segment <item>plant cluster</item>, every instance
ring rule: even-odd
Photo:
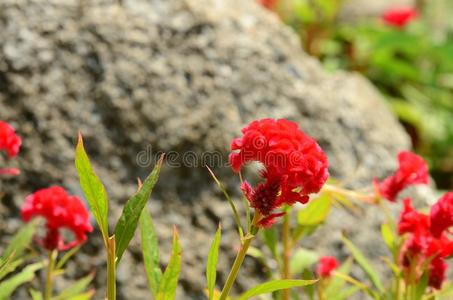
[[[422,158],[410,151],[401,151],[398,155],[399,166],[392,175],[381,180],[373,179],[367,192],[349,190],[336,183],[328,182],[328,158],[314,139],[305,134],[296,123],[283,119],[260,119],[252,122],[242,129],[242,135],[232,141],[229,159],[233,172],[239,175],[238,186],[242,192],[245,212],[239,215],[236,205],[212,170],[208,170],[230,204],[237,227],[240,246],[227,278],[223,283],[217,282],[217,263],[222,232],[219,224],[206,259],[206,296],[209,300],[248,299],[266,295],[276,300],[303,299],[347,299],[357,293],[378,300],[392,299],[411,300],[446,299],[452,296],[453,286],[446,278],[448,266],[446,261],[453,255],[453,192],[447,192],[428,210],[414,208],[410,198],[404,199],[400,216],[395,221],[387,205],[396,205],[400,192],[412,185],[429,183],[428,166]],[[26,224],[11,240],[0,257],[0,300],[9,299],[19,286],[38,280],[36,274],[45,274],[41,291],[28,286],[30,297],[34,300],[70,300],[92,299],[95,290],[88,288],[95,274],[88,274],[64,290],[57,291],[53,284],[55,278],[65,273],[65,264],[89,238],[93,228],[89,221],[89,212],[81,199],[69,194],[63,187],[53,186],[35,192],[25,198],[21,211],[22,219]],[[116,300],[116,269],[138,226],[140,230],[144,266],[150,289],[150,298],[160,300],[175,300],[181,264],[182,251],[177,230],[174,229],[172,249],[167,267],[161,270],[158,239],[147,204],[164,160],[162,155],[151,173],[143,182],[139,181],[136,193],[127,201],[113,231],[108,227],[109,201],[104,185],[93,169],[79,133],[75,154],[75,165],[85,197],[104,242],[107,274],[106,295],[107,300]],[[314,250],[301,247],[301,240],[313,233],[324,224],[333,206],[353,210],[358,202],[384,211],[386,219],[381,228],[383,241],[389,249],[389,257],[381,258],[388,266],[392,276],[384,282],[364,255],[345,235],[342,239],[352,256],[343,260],[330,255],[322,256]],[[237,296],[230,295],[245,256],[255,257],[265,267],[268,280]],[[12,157],[19,152],[20,139],[8,123],[0,122],[4,128],[0,133],[0,149]],[[261,165],[260,182],[253,186],[241,176],[241,169],[250,162],[257,162]],[[353,276],[350,271],[354,262],[362,269],[367,278]],[[259,237],[268,249],[271,257],[267,257],[266,252],[252,245]],[[36,228],[45,226],[45,236],[38,236]],[[43,259],[32,242],[48,254]],[[4,172],[5,176],[17,175],[19,172]],[[36,222],[37,218],[44,219],[44,226]],[[72,235],[66,236],[63,230],[68,230]],[[277,262],[273,268],[270,261]]]

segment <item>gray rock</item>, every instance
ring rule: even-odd
[[[318,63],[301,51],[297,37],[273,16],[251,1],[169,0],[144,0],[126,1],[121,7],[114,1],[45,1],[8,0],[0,2],[0,119],[9,121],[16,127],[24,142],[20,156],[15,161],[23,171],[20,177],[1,180],[0,189],[5,193],[0,206],[0,218],[16,218],[25,195],[39,188],[59,183],[75,194],[82,195],[73,164],[75,139],[78,129],[84,134],[86,146],[98,173],[103,180],[112,200],[110,221],[112,226],[121,212],[121,206],[136,189],[135,179],[148,173],[159,151],[167,152],[172,165],[166,164],[149,205],[162,243],[164,265],[168,258],[173,223],[180,231],[183,248],[183,270],[178,299],[202,299],[204,282],[203,269],[210,241],[219,221],[223,224],[222,257],[219,263],[219,282],[224,282],[237,242],[233,221],[226,202],[201,163],[202,159],[220,159],[212,167],[234,194],[238,194],[238,180],[226,165],[229,142],[248,121],[261,117],[287,118],[298,122],[305,131],[317,139],[329,155],[332,176],[361,185],[368,185],[372,176],[382,176],[394,167],[396,151],[409,146],[409,140],[375,89],[359,75],[344,73],[327,75]],[[119,269],[119,299],[149,299],[143,267],[134,263],[141,259],[139,241],[134,240]],[[96,300],[104,294],[104,256],[99,235],[96,231],[76,260],[77,266],[70,268],[70,275],[80,276],[97,268],[95,285],[98,290]],[[259,266],[252,258],[247,259],[236,290],[240,291],[262,280]],[[11,234],[21,223],[0,222],[0,236]],[[369,224],[369,234],[362,242],[376,243],[375,224]],[[252,271],[259,276],[249,276]],[[354,216],[347,216],[354,223]]]

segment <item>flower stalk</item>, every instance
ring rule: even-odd
[[[107,250],[107,300],[116,300],[116,247],[115,236],[113,235],[108,239]]]
[[[228,276],[219,298],[219,300],[226,300],[237,277],[238,273],[247,253],[252,241],[253,241],[258,230],[257,224],[261,218],[260,212],[255,212],[252,222],[251,230],[241,241],[241,246]]]
[[[58,250],[52,250],[48,252],[48,263],[47,268],[45,285],[44,296],[44,300],[49,300],[52,298],[53,284],[53,272],[55,267],[56,259],[58,254]]]
[[[283,261],[282,276],[281,274],[282,279],[290,279],[291,276],[290,271],[290,261],[291,251],[290,228],[290,223],[291,209],[289,206],[286,210],[286,213],[283,218],[282,236],[283,242]],[[282,300],[290,300],[290,292],[289,288],[282,291]]]

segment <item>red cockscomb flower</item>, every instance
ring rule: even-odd
[[[453,192],[448,192],[435,203],[432,207],[430,212],[431,228],[430,226],[431,232],[435,237],[440,237],[444,231],[453,226]]]
[[[411,201],[410,197],[403,200],[403,210],[400,216],[400,220],[398,224],[398,233],[401,235],[405,233],[424,234],[429,231],[430,225],[430,220],[428,216],[417,211],[412,207]]]
[[[429,285],[434,288],[440,288],[444,279],[447,266],[443,260],[453,254],[453,241],[448,238],[444,228],[438,232],[434,231],[439,235],[433,235],[433,224],[439,223],[443,224],[445,223],[435,220],[436,216],[443,218],[442,214],[433,214],[433,211],[438,211],[435,204],[431,209],[431,216],[429,216],[417,211],[412,207],[410,199],[404,199],[404,208],[401,214],[398,226],[399,235],[405,234],[409,235],[402,248],[400,260],[404,270],[407,275],[407,280],[418,280],[425,271],[429,272]]]
[[[251,123],[242,129],[243,136],[232,141],[231,146],[232,151],[229,157],[230,163],[234,171],[239,172],[243,165],[251,161],[258,161],[265,167],[261,174],[265,181],[253,188],[245,181],[241,187],[251,206],[263,215],[262,226],[269,226],[273,224],[275,218],[282,214],[272,214],[273,210],[284,204],[292,205],[296,202],[305,203],[309,200],[309,194],[319,192],[328,177],[328,163],[327,158],[322,150],[315,140],[303,133],[295,123],[284,119],[262,119]]]
[[[335,257],[329,256],[325,256],[320,259],[316,269],[316,273],[321,277],[324,278],[330,277],[333,271],[338,267],[338,263]]]
[[[264,7],[270,10],[272,10],[275,6],[277,4],[278,0],[258,0],[259,3]]]
[[[21,144],[21,139],[15,132],[12,126],[5,122],[1,121],[0,122],[0,151],[5,151],[9,157],[13,157],[17,155],[19,151]]]
[[[0,151],[5,151],[10,158],[16,156],[19,151],[21,144],[21,138],[17,135],[12,127],[7,122],[0,121]],[[20,174],[20,170],[13,168],[9,168],[5,169],[0,169],[0,175],[11,175],[15,176]]]
[[[39,190],[33,194],[26,197],[26,200],[21,210],[22,218],[26,223],[35,217],[43,217],[46,221],[47,232],[46,236],[41,242],[44,248],[51,250],[57,249],[62,250],[66,250],[77,245],[84,243],[87,239],[86,234],[92,231],[93,229],[89,222],[89,214],[83,203],[78,197],[69,195],[64,189],[58,186],[48,188]],[[59,230],[65,228],[70,230],[74,233],[75,240],[65,244],[60,234]]]
[[[390,9],[385,12],[384,13],[381,18],[388,25],[393,26],[398,28],[402,28],[406,26],[409,22],[417,18],[418,14],[417,10],[413,8],[408,7],[406,8],[394,8]]]
[[[398,154],[399,168],[393,175],[388,177],[379,183],[376,179],[374,182],[381,196],[392,202],[396,200],[397,195],[408,186],[416,184],[427,184],[429,176],[428,173],[428,167],[425,161],[419,156],[409,151],[402,151]]]

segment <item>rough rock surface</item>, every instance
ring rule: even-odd
[[[0,206],[0,218],[9,220],[0,224],[0,236],[14,232],[21,223],[15,220],[25,195],[38,188],[60,183],[74,193],[82,195],[73,165],[75,137],[79,129],[84,134],[86,147],[112,199],[112,225],[120,213],[119,207],[135,189],[135,178],[145,176],[152,164],[151,155],[161,151],[172,152],[173,166],[166,166],[150,203],[163,248],[168,250],[173,223],[179,228],[183,247],[183,270],[178,299],[202,298],[204,261],[215,226],[220,220],[224,229],[222,251],[231,258],[236,237],[229,208],[202,166],[200,157],[207,151],[220,154],[221,162],[214,165],[214,171],[237,193],[237,180],[225,164],[229,141],[252,119],[264,117],[283,117],[297,121],[305,131],[316,138],[328,153],[333,177],[368,185],[372,176],[381,176],[394,167],[396,150],[408,147],[410,142],[374,88],[361,76],[345,73],[325,74],[319,64],[301,51],[297,37],[273,16],[251,1],[227,0],[130,0],[119,6],[113,1],[83,1],[5,0],[0,2],[0,119],[11,122],[25,141],[20,156],[7,164],[17,164],[23,173],[19,178],[1,179],[0,190],[5,193]],[[143,267],[135,262],[140,260],[139,241],[134,241],[130,251],[125,254],[119,269],[119,299],[149,299]],[[70,268],[70,272],[79,276],[97,267],[96,285],[98,289],[97,299],[101,299],[105,278],[102,245],[96,233]],[[369,229],[347,228],[352,232],[368,232],[357,236],[357,242],[379,250],[374,224],[369,224]],[[239,291],[255,283],[247,274],[261,271],[254,259],[247,259],[237,287]],[[343,213],[340,217],[348,220],[331,228],[337,232],[361,218]],[[224,255],[220,262],[219,282],[223,282],[229,262]],[[168,251],[162,251],[166,261]]]

